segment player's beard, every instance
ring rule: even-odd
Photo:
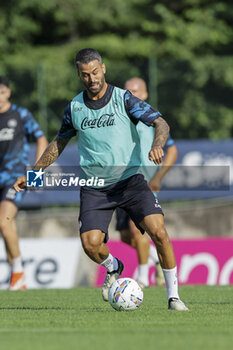
[[[96,96],[103,88],[105,81],[105,79],[104,75],[103,75],[100,81],[94,83],[99,84],[98,85],[98,88],[96,88],[92,89],[91,86],[92,84],[94,85],[93,83],[91,84],[87,84],[86,87],[88,91],[92,96]]]

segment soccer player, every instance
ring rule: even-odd
[[[118,207],[125,209],[141,232],[147,231],[156,245],[161,265],[165,275],[169,309],[176,310],[187,310],[185,304],[180,300],[178,292],[177,269],[173,249],[164,225],[163,211],[140,173],[140,140],[135,126],[139,120],[150,126],[155,127],[155,136],[149,155],[150,160],[156,164],[160,164],[164,154],[162,148],[165,144],[169,131],[169,127],[159,112],[143,101],[134,96],[128,91],[112,86],[106,82],[105,77],[106,68],[99,53],[93,49],[83,49],[76,54],[76,64],[78,75],[85,86],[86,90],[77,95],[66,107],[61,128],[55,138],[50,144],[34,167],[34,170],[44,169],[56,160],[72,137],[78,134],[78,143],[82,175],[85,180],[94,177],[101,178],[103,186],[92,187],[82,186],[80,196],[80,211],[79,222],[82,245],[87,255],[95,262],[104,266],[107,270],[102,292],[103,300],[108,301],[108,290],[111,285],[121,274],[124,267],[122,262],[110,254],[108,246],[104,243],[108,240],[108,226],[114,210]],[[13,187],[20,192],[26,185],[26,176],[17,179]]]
[[[37,161],[47,146],[47,140],[43,133],[29,111],[10,102],[11,91],[9,86],[9,82],[6,77],[0,76],[0,170],[0,231],[4,240],[9,264],[12,266],[12,271],[9,290],[19,290],[26,289],[24,278],[24,274],[21,255],[19,247],[19,240],[15,220],[19,205],[23,196],[23,192],[17,193],[13,187],[13,185],[17,178],[25,173],[25,168],[29,151],[28,137],[32,136],[37,142],[37,150],[36,159]]]
[[[116,227],[120,232],[121,240],[136,249],[139,263],[137,281],[142,288],[149,286],[149,266],[148,262],[150,259],[152,263],[156,265],[156,285],[163,285],[164,281],[164,275],[160,265],[158,256],[155,247],[149,243],[148,235],[142,235],[128,215],[126,211],[120,208],[117,208],[116,213]],[[148,183],[156,198],[161,186],[161,180],[170,169],[176,161],[178,152],[173,139],[171,138],[169,133],[165,146],[163,148],[165,151],[165,156],[161,166],[155,165],[153,167],[151,162],[148,158],[148,153],[151,147],[154,136],[153,128],[148,128],[144,123],[139,122],[136,127],[140,137],[141,153],[143,168],[143,172]],[[148,97],[148,93],[146,84],[144,80],[137,77],[135,77],[130,79],[126,82],[124,87],[134,95],[142,100],[146,100]]]

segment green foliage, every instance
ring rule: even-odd
[[[77,51],[85,47],[93,47],[100,51],[107,66],[107,80],[113,84],[123,87],[125,80],[132,76],[138,75],[143,77],[151,87],[157,84],[157,90],[149,90],[153,102],[153,95],[158,95],[158,107],[170,123],[173,136],[177,138],[210,138],[215,139],[232,137],[233,129],[232,107],[233,77],[232,55],[233,37],[233,7],[230,1],[204,0],[162,0],[158,1],[150,0],[49,0],[10,0],[0,4],[0,30],[2,34],[0,38],[0,74],[7,74],[12,81],[13,97],[16,102],[30,108],[46,129],[51,140],[59,127],[65,105],[82,87],[76,76],[74,58]],[[149,62],[157,62],[157,76],[152,75]]]

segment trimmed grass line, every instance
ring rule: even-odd
[[[50,332],[48,333],[55,332],[88,332],[92,331],[93,333],[93,329],[87,329],[69,328],[21,328],[23,329],[17,328],[2,328],[1,330],[0,328],[0,333],[32,333],[37,332],[35,333],[46,332]]]
[[[60,328],[0,328],[0,333],[58,333],[56,332],[63,333],[86,333],[91,334],[99,333],[99,329],[87,328],[64,328],[58,327]],[[122,328],[105,328],[101,327],[101,332],[110,332],[112,331],[121,333],[129,333],[142,332],[154,334],[160,333],[161,334],[167,334],[168,328],[166,327],[146,328],[142,328],[128,327],[124,329]],[[184,332],[193,334],[195,328],[191,327],[182,327],[182,333]],[[169,326],[169,333],[179,333],[178,329],[173,329]],[[229,334],[229,331],[221,331],[225,334]],[[209,330],[209,334],[216,332]],[[202,333],[199,329],[200,335]]]
[[[12,333],[10,332],[17,333],[15,332],[22,333],[30,333],[37,332],[35,333],[44,332],[83,332],[90,332],[95,333],[100,331],[98,329],[88,328],[21,328],[23,329],[17,328],[0,328],[0,333]],[[124,332],[126,333],[131,331],[134,332],[141,331],[142,329],[143,328],[128,327],[124,329],[122,328],[114,328],[116,327],[110,328],[102,328],[101,326],[101,331],[108,331],[106,332],[113,331],[118,331],[122,333]],[[156,331],[154,328],[148,328],[144,329],[144,331],[149,332],[154,332],[152,333],[165,331],[165,328],[163,327],[160,328],[156,327]],[[193,332],[193,328],[185,328],[185,331],[188,331]]]

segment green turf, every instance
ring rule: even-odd
[[[224,350],[233,348],[233,286],[182,286],[180,290],[180,295],[190,309],[190,312],[176,312],[167,310],[166,292],[165,287],[152,287],[144,291],[144,300],[140,309],[132,312],[116,312],[109,304],[102,301],[100,289],[94,288],[80,288],[68,290],[32,290],[21,292],[0,291],[0,349],[29,350],[57,350],[90,349],[96,350],[129,349],[188,350],[193,349],[214,350],[219,349]]]

